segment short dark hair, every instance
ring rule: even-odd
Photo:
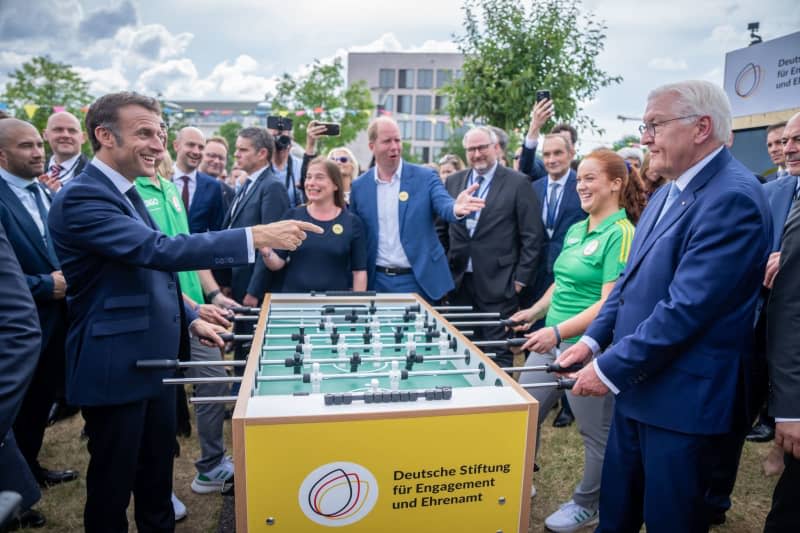
[[[573,147],[577,144],[578,138],[577,130],[569,124],[565,123],[557,123],[550,131],[550,133],[557,133],[565,131],[569,132]]]
[[[264,128],[258,127],[249,127],[241,129],[238,133],[238,137],[249,139],[257,153],[262,149],[266,149],[268,153],[267,161],[271,161],[275,148],[275,144],[273,136]]]
[[[781,129],[781,133],[785,128],[787,124],[786,120],[781,122],[777,123],[768,126],[766,130],[766,134],[768,134],[775,130]]]
[[[107,94],[97,99],[89,108],[85,121],[86,129],[94,152],[100,151],[101,145],[95,134],[95,128],[104,127],[113,133],[118,143],[122,142],[118,127],[118,110],[123,107],[133,105],[140,106],[161,116],[161,109],[158,101],[153,98],[133,92],[120,92]]]
[[[314,165],[322,165],[325,169],[326,173],[337,188],[337,189],[334,193],[334,203],[337,207],[344,208],[346,207],[344,192],[344,186],[343,181],[339,167],[335,162],[323,156],[319,156],[308,163],[308,170]]]

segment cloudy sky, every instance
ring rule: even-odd
[[[381,0],[289,1],[249,0],[0,0],[0,87],[5,83],[9,72],[34,55],[47,54],[54,59],[71,64],[90,83],[93,94],[128,88],[173,99],[260,99],[274,84],[274,77],[284,72],[294,73],[315,59],[326,60],[354,51],[393,51],[410,50],[457,51],[451,36],[462,34],[462,0],[385,2]],[[606,130],[605,136],[584,132],[583,149],[635,132],[635,123],[618,121],[617,115],[641,116],[647,90],[657,84],[696,77],[722,83],[725,53],[749,44],[748,22],[759,21],[764,40],[800,31],[800,11],[795,0],[673,0],[647,3],[633,0],[584,0],[583,7],[608,25],[606,47],[598,62],[609,73],[624,76],[623,84],[602,90],[584,109]]]

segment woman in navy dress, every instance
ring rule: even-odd
[[[346,290],[365,291],[367,283],[367,267],[366,236],[361,219],[346,208],[341,173],[336,163],[323,157],[318,157],[309,163],[304,185],[304,189],[308,203],[291,209],[284,214],[284,219],[306,220],[314,223],[325,229],[323,234],[310,234],[298,249],[292,252],[262,248],[261,253],[266,266],[273,271],[284,270],[283,292],[300,292]]]

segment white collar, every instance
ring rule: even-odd
[[[68,170],[73,168],[76,164],[78,159],[81,155],[79,151],[78,153],[69,159],[64,161],[59,164],[63,170]],[[57,164],[54,154],[50,159],[48,166],[48,169]]]
[[[397,169],[391,178],[389,182],[386,182],[380,179],[378,175],[378,169],[377,164],[374,168],[374,178],[377,184],[385,183],[384,184],[390,183],[388,184],[394,183],[395,179],[399,180],[402,175],[403,162],[402,157]]]
[[[114,185],[124,196],[130,188],[134,187],[134,184],[117,171],[96,157],[91,160],[91,164],[98,168]]]
[[[690,182],[713,158],[722,151],[723,145],[720,146],[687,170],[674,181],[676,185],[681,192],[688,186]]]
[[[173,174],[172,181],[176,182],[183,176],[189,177],[189,180],[193,182],[196,181],[197,169],[195,169],[189,173],[185,173],[178,168],[177,163],[173,164]]]

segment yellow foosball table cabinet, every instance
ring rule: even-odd
[[[267,295],[260,312],[233,417],[237,532],[340,532],[524,532],[528,530],[538,403],[442,315],[415,294],[334,297],[321,295]]]

